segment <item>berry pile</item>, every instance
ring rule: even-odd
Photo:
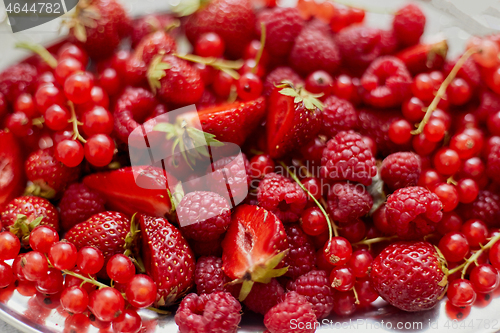
[[[463,319],[474,305],[484,306],[500,286],[500,36],[473,37],[460,57],[448,60],[446,40],[426,45],[420,41],[427,19],[419,7],[411,3],[395,12],[391,29],[383,30],[362,25],[366,11],[326,1],[299,0],[296,7],[279,7],[274,0],[213,0],[180,21],[177,14],[151,14],[132,22],[121,4],[113,0],[80,1],[73,17],[68,20],[69,36],[62,42],[48,48],[23,42],[17,45],[35,54],[0,73],[0,299],[7,298],[14,289],[29,299],[26,316],[41,325],[54,308],[66,318],[65,328],[74,333],[90,326],[118,333],[136,333],[153,329],[156,321],[141,315],[145,308],[164,316],[175,310],[174,320],[181,333],[237,332],[244,311],[263,314],[267,333],[314,332],[319,321],[331,315],[347,316],[371,306],[380,297],[393,306],[409,312],[430,310],[447,296],[446,310],[452,318]],[[182,31],[192,45],[193,54],[183,54],[177,44]]]

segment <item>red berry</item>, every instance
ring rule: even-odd
[[[2,261],[0,261],[0,288],[5,288],[13,283],[16,279],[14,275],[13,270],[9,265]]]
[[[455,186],[447,183],[442,183],[434,188],[433,192],[437,195],[443,205],[443,212],[448,212],[453,210],[457,207],[459,200],[458,196],[458,192]]]
[[[82,63],[76,59],[72,57],[65,57],[59,61],[54,71],[54,75],[57,81],[60,85],[64,85],[67,78],[74,73],[84,71],[85,69]]]
[[[438,151],[434,154],[433,162],[434,166],[439,173],[443,175],[448,176],[455,174],[460,168],[460,164],[461,162],[459,156],[457,152],[451,149],[447,148],[443,148]]]
[[[61,241],[52,245],[49,251],[49,259],[52,265],[57,268],[61,270],[71,270],[76,265],[77,251],[76,247],[72,243],[65,241]]]
[[[8,260],[13,259],[17,257],[20,251],[21,246],[19,238],[15,235],[9,231],[5,231],[0,233],[0,260]]]
[[[430,76],[426,73],[421,73],[416,76],[413,81],[412,86],[412,91],[413,95],[419,99],[424,102],[429,103],[433,100],[434,96],[434,82]]]
[[[22,271],[24,275],[28,281],[37,281],[43,279],[47,276],[48,266],[47,260],[43,254],[37,251],[33,251],[25,254],[21,261]]]
[[[468,241],[471,248],[477,248],[481,245],[485,245],[487,243],[487,239],[489,235],[488,228],[486,224],[482,221],[477,219],[472,219],[467,221],[463,224],[461,228],[461,232],[465,235]]]
[[[472,305],[476,299],[476,294],[472,285],[468,280],[462,279],[456,279],[449,284],[447,294],[449,300],[452,305],[458,307],[462,308],[464,307],[468,307]]]
[[[464,178],[459,180],[456,187],[458,194],[460,204],[461,203],[471,203],[477,198],[479,191],[479,187],[476,181],[472,179],[468,178]]]
[[[234,78],[225,72],[221,71],[218,71],[214,79],[213,85],[213,89],[216,94],[220,97],[223,98],[227,98],[229,95],[234,82],[235,82]]]
[[[48,254],[52,245],[59,241],[59,236],[56,230],[49,226],[41,225],[32,230],[30,234],[29,241],[30,246],[33,250],[38,251],[42,253]]]
[[[471,136],[467,134],[462,132],[463,133],[458,133],[453,136],[450,141],[450,148],[456,151],[461,159],[466,159],[470,158],[479,151],[476,140],[474,140]]]
[[[323,94],[322,98],[323,97],[328,97],[332,93],[332,89],[334,81],[330,74],[322,70],[318,70],[313,72],[307,77],[305,85],[305,89],[310,92],[314,94]]]
[[[148,275],[138,274],[133,277],[128,283],[126,287],[125,292],[128,302],[133,306],[137,308],[144,308],[152,305],[156,299],[157,293],[157,288],[155,283]]]
[[[436,148],[437,147],[437,143],[432,142],[427,139],[424,133],[420,133],[420,134],[413,137],[412,142],[413,149],[414,149],[416,153],[422,156],[426,156],[431,154]]]
[[[194,46],[195,55],[196,54],[202,57],[213,57],[218,58],[222,56],[224,52],[225,47],[224,42],[218,34],[211,32],[200,35],[198,38]]]
[[[137,333],[141,330],[142,324],[142,320],[136,310],[130,309],[126,309],[123,313],[113,320],[112,324],[112,328],[114,332],[121,333]]]
[[[107,322],[111,321],[118,317],[124,310],[125,302],[120,292],[113,288],[107,287],[95,291],[90,294],[89,307],[90,311],[94,314],[97,319]]]
[[[411,131],[412,127],[410,123],[405,119],[395,121],[391,124],[389,128],[388,135],[391,141],[397,144],[404,144],[410,141],[412,137]]]
[[[404,102],[403,101],[402,112],[403,116],[409,121],[414,123],[418,122],[422,120],[425,114],[425,106],[423,102],[419,99],[417,97],[413,97],[408,100]]]
[[[62,92],[58,87],[51,83],[47,83],[40,86],[37,90],[34,96],[35,102],[36,107],[39,113],[44,114],[47,109],[51,106],[55,104],[60,105],[64,105],[65,101],[65,98]]]
[[[89,296],[86,290],[79,286],[73,286],[63,290],[60,299],[61,305],[63,309],[71,313],[82,313],[86,311],[89,303]]]
[[[372,261],[373,263],[373,258],[369,251],[365,249],[361,249],[353,252],[348,264],[352,271],[354,276],[357,278],[364,278],[368,276],[371,269]]]
[[[447,92],[448,99],[452,105],[462,105],[468,102],[472,95],[472,90],[468,82],[462,78],[456,77],[458,78],[454,78],[448,87]]]
[[[114,153],[115,147],[114,141],[108,135],[102,134],[95,134],[88,139],[84,146],[85,157],[89,163],[93,165],[98,167],[102,167],[108,165],[112,161]]]
[[[112,68],[105,68],[100,74],[98,80],[100,86],[106,91],[108,95],[115,95],[119,92],[121,87],[122,82],[121,84],[120,78],[116,70]]]
[[[469,251],[469,244],[465,235],[459,232],[453,231],[444,235],[441,239],[439,243],[439,248],[441,252],[447,261],[452,262],[459,262],[463,260]]]
[[[93,87],[93,80],[92,76],[88,73],[75,73],[70,76],[65,80],[64,85],[64,93],[68,99],[76,104],[80,104],[89,101],[91,98],[91,91]]]
[[[351,268],[346,266],[339,266],[341,267],[336,267],[331,271],[330,276],[330,281],[332,288],[336,289],[340,291],[348,291],[352,289],[354,285],[356,279],[353,273]]]
[[[103,266],[104,262],[104,256],[100,250],[90,246],[86,246],[81,248],[78,252],[76,263],[78,268],[80,269],[83,274],[95,274],[99,272]]]
[[[491,292],[496,289],[499,285],[500,281],[500,277],[496,268],[491,265],[487,264],[483,264],[473,268],[469,275],[469,279],[474,289],[478,293],[486,293]]]
[[[19,95],[16,100],[14,106],[14,110],[16,111],[24,112],[29,119],[36,117],[38,115],[32,95],[27,93],[22,93],[24,94]],[[0,98],[0,118],[3,114],[2,108],[4,108],[5,103],[3,95]]]
[[[307,209],[302,213],[300,221],[303,231],[307,234],[311,236],[317,236],[323,233],[328,230],[328,225],[325,217],[323,213],[318,207],[312,207]]]
[[[493,244],[489,251],[489,260],[492,265],[498,270],[500,267],[500,242],[498,241]]]
[[[59,60],[70,57],[75,59],[79,61],[83,66],[86,66],[88,61],[88,57],[86,53],[78,46],[74,44],[68,43],[67,43],[60,47],[58,51],[57,56]]]
[[[256,74],[250,73],[244,73],[238,80],[236,84],[238,96],[245,101],[256,99],[262,94],[263,88],[263,84],[260,78]]]
[[[446,131],[446,127],[444,123],[441,119],[437,118],[431,118],[428,122],[424,127],[423,133],[427,139],[428,140],[432,142],[437,142],[441,141],[444,137]]]
[[[111,112],[100,106],[96,106],[93,108],[85,112],[82,117],[82,128],[84,132],[87,136],[91,136],[95,134],[103,134],[110,135],[113,130],[114,125],[113,121],[113,117]]]
[[[27,117],[25,113],[17,111],[7,116],[5,124],[8,129],[17,137],[23,137],[27,136],[32,127],[32,120]]]
[[[106,266],[106,270],[109,277],[111,279],[118,283],[125,284],[129,282],[133,278],[135,274],[135,267],[133,263],[130,258],[122,254],[116,254],[110,258]]]
[[[334,237],[328,241],[323,248],[323,255],[325,258],[331,265],[340,266],[348,262],[351,256],[352,252],[352,248],[350,242],[346,239],[342,237]]]
[[[61,107],[60,105],[55,104],[46,109],[44,116],[45,120],[45,124],[51,129],[55,131],[63,130],[68,126],[68,122],[71,116],[69,112],[66,108]]]
[[[255,179],[261,179],[267,174],[274,171],[275,166],[274,162],[270,156],[266,154],[260,154],[262,155],[257,155],[253,157],[250,161],[250,176]]]
[[[55,156],[57,160],[69,167],[75,167],[79,165],[83,161],[84,155],[84,150],[80,142],[73,140],[63,140],[57,144],[55,152]]]
[[[56,294],[62,291],[64,283],[64,278],[61,271],[57,269],[53,268],[49,268],[46,275],[43,279],[36,281],[36,289],[41,293],[49,295]]]

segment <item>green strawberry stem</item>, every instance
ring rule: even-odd
[[[490,249],[496,242],[500,240],[500,234],[496,236],[490,239],[490,240],[487,244],[483,246],[477,251],[469,258],[465,260],[465,262],[458,266],[450,270],[449,270],[448,274],[450,275],[456,273],[456,272],[461,270],[461,278],[463,279],[466,273],[468,268],[472,263],[476,263],[477,265],[477,260],[484,251]]]
[[[262,21],[261,23],[261,32],[260,47],[255,59],[255,65],[251,72],[255,75],[257,71],[257,67],[260,61],[264,50],[266,39],[266,27],[264,23]]]
[[[427,109],[424,117],[416,129],[411,132],[413,135],[417,135],[421,133],[429,120],[433,112],[437,107],[440,101],[446,92],[448,87],[452,81],[456,76],[458,72],[463,65],[473,54],[478,52],[478,50],[474,48],[471,48],[462,55],[453,68],[449,74],[445,79],[438,90],[434,98],[430,104]]]
[[[329,239],[332,239],[334,234],[336,238],[337,237],[339,236],[337,228],[335,224],[330,220],[329,216],[322,205],[317,201],[314,197],[303,185],[294,173],[291,172],[291,171],[286,164],[282,161],[278,162],[281,164],[290,175],[295,182],[302,188],[315,203],[324,215],[326,219],[328,225],[329,233]]]
[[[40,45],[35,43],[23,42],[19,42],[15,44],[16,49],[17,48],[21,48],[26,49],[32,51],[40,56],[50,67],[54,69],[57,65],[57,61],[56,59],[47,49]]]
[[[211,66],[228,74],[237,80],[240,76],[236,70],[241,68],[243,65],[243,61],[240,60],[234,61],[220,59],[213,57],[201,57],[196,55],[190,54],[182,55],[175,53],[173,55],[181,59],[191,62],[199,63]]]
[[[68,122],[72,124],[73,130],[73,134],[74,132],[72,139],[75,140],[77,139],[83,143],[86,143],[86,141],[80,134],[78,129],[78,125],[83,125],[83,123],[79,122],[77,119],[75,110],[74,105],[71,101],[68,101],[69,109],[70,107],[71,116],[70,120]]]

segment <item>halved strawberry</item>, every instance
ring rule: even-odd
[[[167,179],[175,180],[172,176],[168,175],[165,171],[159,168],[148,166],[143,167],[126,167],[112,171],[92,174],[84,178],[83,182],[86,186],[100,194],[108,200],[106,205],[109,209],[116,210],[131,215],[140,212],[155,216],[159,216],[163,217],[168,216],[173,212],[171,200],[169,194]]]
[[[265,99],[261,97],[258,99],[246,102],[238,102],[230,104],[224,104],[199,111],[198,114],[203,131],[214,134],[216,139],[222,142],[230,142],[241,146],[245,141],[249,134],[251,134],[260,123],[266,111]]]
[[[13,199],[23,193],[26,184],[24,172],[23,161],[20,148],[13,134],[8,131],[0,130],[0,211]]]
[[[261,207],[250,205],[241,205],[233,212],[230,226],[222,243],[223,253],[222,257],[224,273],[232,279],[236,279],[232,283],[243,283],[240,294],[240,301],[243,301],[251,290],[254,282],[269,283],[273,277],[281,276],[286,273],[287,268],[275,269],[287,253],[288,245],[285,230],[280,220],[272,213]]]
[[[300,87],[294,87],[291,83],[287,83],[275,88],[271,94],[269,100],[266,126],[267,128],[267,135],[268,153],[274,158],[279,158],[311,141],[318,133],[321,128],[321,115],[322,103],[315,98],[319,95],[313,95]]]
[[[171,304],[191,289],[194,284],[195,257],[187,242],[176,228],[165,219],[160,217],[153,217],[141,214],[138,218],[141,232],[141,242],[142,258],[146,271],[153,279],[157,286],[157,296],[155,306],[167,306]]]
[[[397,54],[396,57],[403,61],[410,72],[413,75],[431,70],[436,70],[442,68],[448,51],[447,41],[443,40],[438,42],[430,44],[420,44],[406,48]]]

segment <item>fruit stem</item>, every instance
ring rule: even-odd
[[[150,310],[159,314],[165,315],[169,315],[172,313],[169,311],[163,310],[152,307],[147,307],[146,309]]]
[[[307,190],[294,173],[291,172],[291,171],[286,164],[282,161],[279,162],[290,175],[295,182],[300,186],[302,190],[304,190],[315,203],[324,215],[328,225],[329,233],[329,239],[332,239],[335,233],[335,237],[338,237],[338,233],[335,226],[335,230],[333,227],[333,223],[330,219],[329,216],[322,206],[311,193]]]
[[[40,45],[35,43],[23,42],[19,42],[15,44],[16,49],[17,48],[21,48],[26,49],[32,51],[37,54],[53,69],[57,66],[57,61],[56,59],[47,49]]]
[[[255,65],[251,72],[255,75],[257,71],[257,67],[260,61],[264,50],[266,39],[266,27],[264,23],[265,22],[261,22],[261,32],[260,47],[256,56],[255,61]]]
[[[358,305],[360,304],[358,294],[354,286],[353,286],[351,290],[353,291],[355,299],[355,304]]]
[[[239,60],[233,61],[228,60],[224,60],[213,57],[203,57],[191,54],[182,55],[175,53],[173,55],[181,59],[191,62],[200,63],[211,66],[228,74],[237,80],[241,76],[235,71],[243,66],[243,61]]]
[[[66,270],[62,270],[63,273],[69,275],[73,276],[80,279],[85,282],[93,284],[99,287],[100,289],[109,287],[109,286],[98,281],[92,278],[87,278],[84,276],[80,274],[76,273],[72,271]]]
[[[455,273],[460,270],[462,270],[461,277],[463,279],[466,273],[468,268],[472,263],[477,261],[477,260],[484,251],[489,249],[490,248],[499,240],[500,240],[500,234],[496,236],[490,239],[490,240],[485,246],[481,246],[481,248],[477,251],[469,258],[463,263],[460,265],[456,267],[451,270],[449,270],[448,275],[451,275]]]
[[[447,184],[458,185],[457,181],[452,177],[454,176],[450,176],[446,181]]]
[[[411,131],[412,135],[417,135],[421,133],[429,120],[433,111],[436,109],[440,101],[446,92],[449,85],[456,76],[458,72],[463,65],[474,53],[478,52],[476,48],[471,48],[462,55],[446,78],[441,85],[431,103],[427,109],[423,119],[419,124],[416,130]]]
[[[74,104],[70,101],[68,101],[69,109],[70,107],[71,116],[70,120],[67,122],[72,123],[73,129],[73,134],[74,132],[72,139],[75,140],[77,139],[83,143],[86,143],[86,141],[80,134],[78,129],[78,125],[83,125],[83,123],[79,122],[77,119],[75,111]]]
[[[378,237],[369,239],[365,239],[363,240],[352,244],[352,246],[367,245],[369,245],[377,243],[386,241],[390,241],[398,238],[397,234],[393,236],[385,237]]]

